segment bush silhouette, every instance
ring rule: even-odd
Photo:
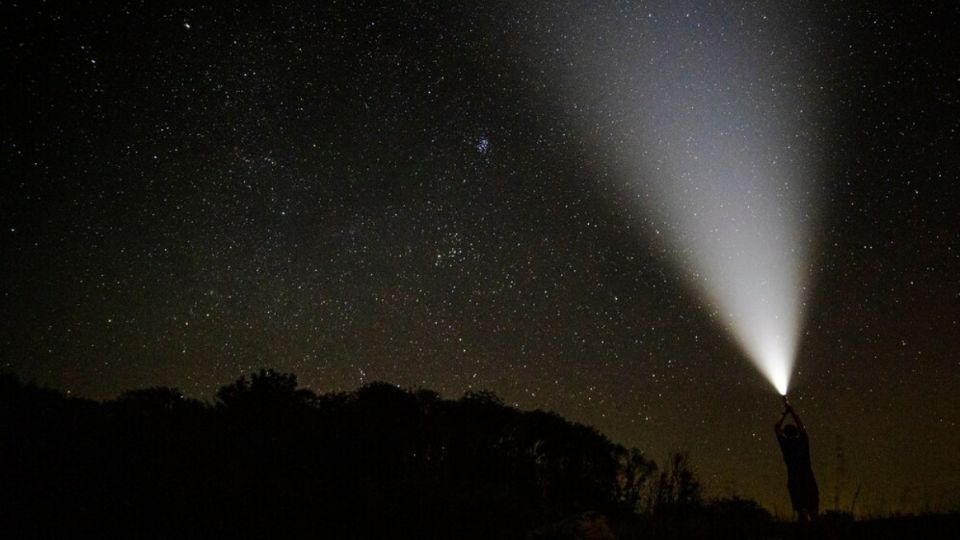
[[[493,392],[472,392],[452,402],[427,389],[408,391],[386,383],[371,383],[350,393],[320,394],[297,387],[296,376],[265,369],[220,388],[212,405],[188,398],[176,389],[160,387],[129,391],[106,403],[74,398],[0,374],[0,529],[5,537],[188,538],[198,537],[281,538],[692,538],[750,538],[783,537],[784,529],[754,502],[737,499],[705,502],[687,454],[672,454],[662,469],[638,450],[615,445],[593,429],[545,411],[523,412],[506,406]],[[878,534],[919,525],[930,538],[956,524],[956,518],[893,524],[889,529],[873,529],[848,521],[819,523],[824,537],[858,537],[858,530]]]
[[[219,389],[213,405],[189,399],[176,389],[158,387],[130,391],[106,403],[68,398],[58,392],[29,385],[6,373],[0,377],[0,418],[7,427],[2,436],[2,526],[26,536],[168,537],[199,535],[257,537],[324,535],[355,538],[397,537],[399,531],[414,531],[422,538],[522,538],[528,532],[585,512],[616,512],[636,502],[636,494],[647,475],[639,452],[620,448],[592,429],[542,411],[524,412],[508,407],[492,392],[474,392],[452,402],[429,390],[408,391],[386,383],[372,383],[347,394],[319,395],[297,386],[296,376],[263,369]],[[629,475],[620,469],[632,463]]]

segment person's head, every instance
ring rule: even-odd
[[[783,429],[783,433],[786,437],[790,438],[794,438],[799,436],[799,431],[796,425],[791,424],[787,424]]]

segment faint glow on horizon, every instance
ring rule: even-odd
[[[587,72],[567,77],[565,89],[572,100],[595,102],[593,118],[607,119],[606,125],[593,121],[586,124],[612,152],[624,180],[624,193],[637,201],[645,213],[644,226],[667,238],[674,262],[703,297],[715,308],[720,322],[729,329],[744,352],[781,395],[787,392],[797,352],[807,283],[809,243],[815,216],[812,192],[819,164],[818,95],[808,78],[813,63],[793,32],[798,15],[785,8],[772,17],[738,9],[736,4],[706,6],[691,11],[688,6],[663,1],[656,18],[643,18],[598,6],[576,20],[584,45],[574,54],[572,63]]]

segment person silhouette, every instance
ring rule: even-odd
[[[810,458],[809,438],[800,418],[784,396],[785,409],[780,419],[774,427],[787,469],[788,479],[788,488],[793,508],[797,512],[800,522],[808,522],[818,515],[819,509],[819,492],[812,468]],[[794,424],[783,425],[788,415],[792,417]]]

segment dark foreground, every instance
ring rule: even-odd
[[[0,538],[434,538],[455,539],[646,538],[870,538],[959,538],[958,515],[913,516],[856,523],[842,515],[828,515],[806,529],[776,521],[752,500],[704,500],[685,456],[678,453],[659,466],[638,451],[617,446],[591,428],[542,411],[524,412],[505,406],[491,393],[473,393],[451,402],[428,390],[408,391],[378,382],[348,394],[319,395],[297,387],[295,376],[264,371],[220,389],[213,405],[187,399],[172,388],[135,390],[107,403],[65,397],[59,392],[22,383],[12,375],[0,374]]]

